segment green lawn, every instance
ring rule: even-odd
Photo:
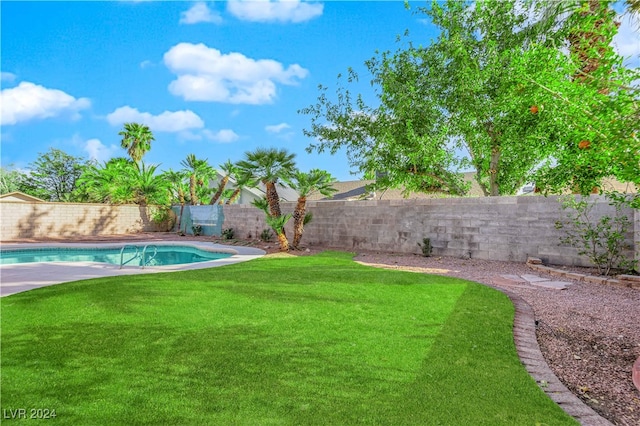
[[[212,269],[88,280],[34,290],[2,299],[1,398],[4,420],[17,409],[56,409],[56,418],[48,422],[73,425],[162,424],[173,425],[370,424],[393,425],[536,425],[577,424],[541,391],[519,363],[512,337],[513,307],[506,296],[485,286],[453,278],[371,268],[354,263],[348,253],[329,252],[314,256],[268,258]]]

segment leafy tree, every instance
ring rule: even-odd
[[[544,192],[560,192],[568,189],[575,193],[588,194],[602,189],[602,180],[612,176],[623,182],[631,182],[640,188],[640,90],[635,82],[640,76],[640,70],[623,67],[623,58],[616,54],[611,45],[618,26],[614,19],[615,15],[609,6],[612,2],[591,0],[575,8],[567,19],[559,26],[558,43],[563,40],[570,56],[549,45],[534,45],[519,59],[522,67],[527,66],[527,73],[523,74],[522,89],[535,96],[535,102],[540,105],[541,117],[549,128],[554,128],[557,142],[553,153],[539,168],[535,176],[536,185]],[[557,75],[570,77],[561,78]]]
[[[198,194],[204,188],[205,193],[208,189],[209,177],[213,174],[213,170],[209,164],[207,159],[198,159],[194,154],[190,154],[180,163],[184,167],[184,171],[189,177],[189,183],[190,205],[196,205],[201,204]]]
[[[155,140],[153,134],[148,126],[137,123],[124,123],[124,130],[118,133],[122,136],[121,147],[126,149],[131,159],[137,164],[141,161],[144,154],[150,150],[151,146],[151,142]]]
[[[304,230],[305,218],[307,218],[306,209],[306,204],[307,198],[314,193],[318,192],[328,197],[337,191],[333,186],[336,180],[326,171],[318,169],[313,169],[308,172],[297,171],[292,178],[293,187],[299,195],[295,209],[293,213],[294,225],[294,237],[292,243],[293,248],[298,248]]]
[[[381,105],[375,108],[366,105],[362,98],[339,86],[336,102],[327,97],[327,88],[323,86],[317,103],[299,111],[311,116],[311,126],[304,134],[319,140],[307,150],[336,152],[345,147],[352,164],[366,174],[376,174],[378,188],[403,186],[408,191],[443,191],[458,195],[466,192],[459,171],[471,165],[476,172],[476,179],[486,195],[513,195],[523,184],[535,177],[551,181],[557,187],[567,184],[578,145],[582,140],[590,141],[593,150],[579,153],[585,157],[579,173],[587,177],[605,163],[598,178],[609,172],[626,180],[638,175],[637,124],[637,91],[629,87],[635,73],[624,69],[606,45],[616,27],[608,24],[608,9],[602,6],[596,17],[575,7],[578,3],[563,3],[563,11],[553,7],[552,1],[517,4],[515,0],[488,0],[471,3],[451,0],[420,9],[441,31],[439,37],[426,47],[410,45],[394,53],[384,52],[366,62]],[[530,10],[524,5],[545,6],[552,18],[529,24]],[[601,140],[616,147],[605,155],[604,143],[595,143],[591,133],[601,131]],[[569,43],[570,34],[589,40],[591,44]],[[354,83],[359,77],[350,69],[348,83]],[[584,76],[588,69],[591,76],[576,82],[576,75]],[[466,152],[468,158],[460,158],[459,151]],[[602,33],[590,39],[595,30]],[[593,57],[607,57],[594,62]],[[597,156],[595,146],[602,147]],[[564,48],[574,53],[563,53]]]
[[[147,165],[143,162],[137,164],[125,158],[112,158],[101,166],[94,165],[88,168],[80,179],[81,189],[87,201],[114,204],[165,205],[170,204],[169,191],[170,182],[161,174],[157,173],[158,165]]]
[[[78,198],[76,194],[77,182],[86,167],[91,163],[81,157],[72,156],[58,149],[51,148],[48,152],[39,155],[35,162],[29,165],[30,172],[26,174],[22,180],[21,187],[24,192],[49,201],[61,202],[62,201],[76,201]]]
[[[240,173],[250,176],[251,185],[255,186],[259,183],[264,184],[266,189],[266,198],[268,205],[269,211],[267,215],[267,221],[277,234],[281,251],[289,251],[289,244],[285,233],[284,226],[285,220],[280,217],[284,217],[281,212],[279,197],[277,192],[276,185],[281,181],[289,181],[295,169],[294,154],[288,152],[284,149],[268,148],[258,148],[251,152],[245,152],[245,159],[238,162],[237,165]]]
[[[10,168],[6,168],[0,167],[0,194],[4,194],[17,191],[21,191],[22,187],[22,183],[26,177],[26,174],[20,171],[13,169],[10,165]]]

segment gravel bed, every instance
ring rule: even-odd
[[[605,418],[617,425],[630,426],[640,425],[640,392],[632,383],[632,365],[640,355],[640,290],[579,282],[550,276],[553,280],[573,283],[564,290],[546,289],[525,284],[517,285],[504,285],[504,288],[519,295],[533,308],[538,325],[537,336],[541,350],[549,366],[568,389]],[[370,252],[361,252],[354,259],[367,264],[452,276],[471,280],[497,287],[491,279],[501,275],[545,274],[536,273],[522,263],[492,261]],[[583,273],[580,268],[570,268]]]

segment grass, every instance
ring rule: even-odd
[[[5,418],[17,408],[57,410],[53,423],[75,425],[159,424],[186,425],[224,424],[277,425],[285,424],[494,425],[528,425],[577,424],[542,392],[520,364],[512,338],[513,306],[503,294],[478,284],[452,278],[370,268],[354,263],[348,253],[327,252],[316,256],[268,258],[218,268],[161,274],[102,278],[43,288],[2,298],[2,407]]]

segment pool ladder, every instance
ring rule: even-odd
[[[120,270],[123,266],[136,259],[141,259],[140,265],[142,270],[146,266],[156,257],[157,253],[157,246],[153,245],[145,245],[140,253],[139,246],[131,245],[124,245],[120,252]],[[124,262],[124,254],[127,247],[135,249],[135,253],[131,258]],[[153,249],[153,254],[146,260],[146,254],[149,249]]]

